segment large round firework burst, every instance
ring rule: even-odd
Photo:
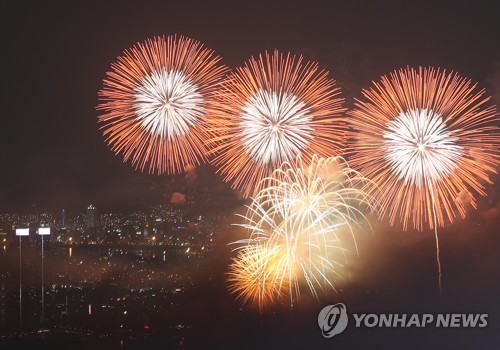
[[[406,68],[384,77],[370,89],[363,90],[364,100],[357,100],[355,109],[350,112],[354,132],[353,153],[350,159],[351,165],[373,181],[380,188],[377,195],[381,206],[380,215],[389,217],[392,224],[399,215],[405,227],[411,222],[416,229],[422,230],[426,221],[430,228],[434,227],[432,198],[434,196],[437,224],[442,227],[448,219],[449,223],[458,215],[465,216],[466,204],[458,194],[462,192],[485,195],[483,183],[490,183],[488,172],[495,172],[498,165],[498,152],[500,141],[497,127],[493,123],[497,118],[496,107],[487,105],[489,98],[484,97],[484,90],[477,91],[470,81],[453,73],[431,68]],[[473,199],[470,204],[476,206]]]
[[[335,81],[328,78],[328,71],[319,71],[316,63],[309,62],[304,63],[301,57],[282,54],[275,50],[274,54],[265,53],[256,59],[252,58],[227,78],[221,98],[221,113],[211,120],[217,135],[213,140],[215,154],[214,163],[227,181],[232,181],[233,187],[241,190],[246,196],[258,191],[257,185],[284,162],[292,160],[299,154],[308,162],[314,154],[325,157],[339,154],[344,145],[346,127],[342,115],[344,111],[342,107],[343,99],[339,97],[339,89],[335,87]]]
[[[417,70],[409,68],[400,70],[384,77],[370,89],[363,90],[364,99],[356,101],[356,107],[350,114],[354,132],[353,153],[350,159],[351,165],[373,181],[377,186],[373,193],[379,201],[381,217],[388,216],[391,224],[399,217],[405,229],[410,221],[417,230],[423,230],[426,225],[435,229],[439,272],[441,276],[437,227],[453,221],[457,215],[465,216],[467,203],[475,207],[475,195],[485,195],[484,183],[491,183],[488,173],[495,173],[498,165],[499,134],[494,122],[498,121],[495,107],[487,104],[489,98],[484,96],[484,90],[478,91],[471,81],[453,73],[438,69],[421,67]]]
[[[365,218],[359,206],[366,205],[371,206],[374,202],[360,188],[366,180],[362,175],[350,169],[341,157],[333,157],[326,159],[313,156],[309,164],[304,164],[299,156],[296,161],[284,163],[281,167],[275,170],[269,178],[263,180],[265,187],[257,194],[244,217],[245,222],[240,225],[249,231],[251,237],[237,242],[241,250],[231,266],[230,273],[231,290],[245,303],[257,305],[261,309],[285,296],[289,297],[291,304],[300,296],[301,286],[307,286],[313,296],[317,298],[317,289],[335,288],[335,281],[345,277],[344,265],[347,261],[349,247],[356,249],[353,225],[357,218]]]
[[[197,165],[206,160],[208,151],[206,143],[210,136],[210,132],[204,120],[214,109],[217,103],[213,94],[227,69],[219,63],[220,57],[197,41],[181,36],[169,36],[149,39],[127,50],[111,66],[111,70],[103,82],[103,88],[99,93],[100,103],[97,109],[103,112],[99,118],[106,140],[114,152],[123,156],[124,161],[130,161],[136,169],[147,170],[152,173],[175,173],[183,171],[187,165]]]

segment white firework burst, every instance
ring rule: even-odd
[[[311,132],[313,129],[311,125],[312,118],[306,105],[295,96],[284,92],[269,92],[260,90],[248,100],[242,109],[241,120],[241,135],[244,147],[251,157],[263,166],[272,163],[279,163],[290,160],[302,151],[307,148],[312,138]]]
[[[427,226],[434,230],[439,288],[441,292],[441,268],[438,233],[437,228],[455,220],[458,214],[465,219],[467,206],[476,207],[475,195],[486,195],[484,184],[491,183],[491,172],[496,173],[499,165],[498,148],[499,143],[498,126],[498,114],[495,106],[488,106],[489,97],[484,96],[485,90],[475,90],[477,85],[455,73],[431,67],[420,67],[416,69],[406,67],[383,77],[370,88],[362,91],[364,98],[357,101],[355,109],[350,113],[353,128],[356,132],[353,153],[350,158],[351,165],[377,184],[368,191],[374,194],[380,204],[380,217],[388,216],[392,225],[399,216],[405,230],[411,221],[415,229],[422,230]],[[481,150],[476,157],[471,156],[474,150]]]
[[[243,224],[238,224],[249,231],[249,238],[234,242],[239,245],[240,253],[232,265],[230,274],[231,289],[244,302],[250,302],[261,307],[273,302],[285,295],[289,296],[291,305],[297,300],[301,293],[301,288],[306,285],[313,296],[317,299],[319,290],[335,289],[336,282],[345,278],[344,264],[348,262],[349,246],[357,251],[354,226],[365,220],[362,207],[372,207],[375,203],[362,189],[368,180],[359,173],[351,169],[342,157],[320,158],[314,155],[310,164],[304,164],[300,156],[293,161],[283,163],[281,167],[275,170],[269,178],[264,179],[263,189],[259,191],[248,208]]]
[[[303,62],[302,58],[274,51],[249,60],[226,78],[219,94],[219,109],[207,119],[213,133],[211,141],[213,154],[212,162],[217,168],[217,172],[223,174],[225,180],[231,182],[233,188],[240,189],[245,197],[258,193],[263,179],[267,177],[284,162],[292,161],[300,154],[304,162],[309,163],[314,155],[325,157],[340,154],[345,146],[347,126],[343,116],[343,99],[339,97],[340,92],[333,79],[328,78],[328,72],[319,70],[318,64],[311,62]]]
[[[103,82],[103,88],[99,92],[99,122],[107,143],[113,152],[132,164],[136,169],[156,174],[173,174],[185,171],[188,165],[196,166],[205,162],[210,148],[208,141],[211,137],[212,131],[207,120],[219,107],[219,95],[220,83],[228,69],[220,63],[221,58],[212,50],[205,48],[201,42],[186,37],[173,35],[165,37],[156,37],[137,44],[123,52],[112,65]]]
[[[385,157],[393,172],[407,184],[410,183],[418,187],[427,186],[429,181],[435,182],[451,174],[457,167],[456,159],[462,155],[462,148],[457,144],[458,138],[451,135],[441,116],[431,110],[423,109],[413,109],[399,115],[387,124],[387,129],[384,133]]]
[[[135,101],[135,112],[142,126],[149,132],[160,137],[171,139],[175,137],[184,136],[188,134],[190,129],[203,118],[205,111],[205,105],[203,97],[199,92],[198,86],[188,79],[181,71],[160,69],[145,77],[141,85],[136,88]]]

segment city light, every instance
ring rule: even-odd
[[[51,231],[50,227],[39,227],[38,230],[38,234],[41,238],[41,271],[42,269],[41,278],[41,301],[42,307],[41,324],[43,328],[45,321],[45,292],[44,271],[44,237],[50,235]]]
[[[28,236],[29,234],[29,228],[19,228],[14,232],[16,232],[16,236],[20,236],[18,237],[24,236]]]

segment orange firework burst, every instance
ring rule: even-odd
[[[103,83],[103,88],[99,93],[100,103],[97,109],[103,112],[99,117],[106,140],[116,154],[122,154],[125,162],[130,160],[135,168],[143,171],[147,168],[152,173],[175,173],[183,171],[188,164],[197,165],[206,160],[207,149],[206,142],[210,137],[210,131],[205,122],[206,116],[212,113],[217,104],[214,92],[227,69],[219,64],[220,58],[211,50],[204,48],[200,42],[181,36],[169,36],[150,39],[127,50],[111,65],[111,69]]]
[[[287,280],[283,279],[283,272],[287,268],[286,255],[281,252],[282,247],[275,247],[269,248],[263,245],[254,245],[240,251],[230,266],[230,270],[228,273],[229,291],[233,294],[244,304],[248,304],[253,307],[258,308],[261,312],[267,307],[274,304],[278,300],[284,297],[283,291],[289,288],[286,286]]]
[[[491,183],[488,173],[495,173],[498,165],[499,134],[494,122],[498,120],[495,107],[487,104],[489,98],[484,96],[484,90],[478,91],[472,82],[453,73],[431,68],[421,68],[417,70],[406,68],[385,76],[371,88],[362,92],[365,99],[356,101],[356,109],[351,112],[352,124],[356,131],[351,164],[379,186],[372,194],[379,200],[381,217],[388,216],[391,224],[400,216],[405,229],[410,221],[417,230],[423,230],[425,223],[435,230],[438,266],[440,275],[439,247],[436,226],[444,226],[446,221],[452,222],[457,215],[465,217],[467,203],[476,208],[475,195],[485,195],[484,183]]]
[[[257,185],[284,162],[292,160],[300,153],[306,163],[315,154],[325,157],[339,154],[345,140],[346,124],[341,114],[345,111],[342,107],[343,99],[339,97],[339,89],[335,87],[335,81],[328,78],[328,71],[319,71],[317,63],[303,63],[302,57],[281,54],[276,51],[272,55],[268,53],[251,59],[227,78],[221,97],[221,110],[211,121],[217,136],[213,140],[215,154],[214,163],[227,181],[232,181],[232,186],[241,190],[246,196],[258,191]]]
[[[431,197],[434,195],[437,224],[443,226],[446,219],[451,222],[458,213],[464,218],[466,205],[458,194],[462,192],[485,195],[483,183],[491,183],[487,172],[495,172],[498,164],[498,148],[500,144],[498,130],[492,123],[497,119],[496,107],[486,105],[489,99],[484,97],[484,90],[476,92],[470,81],[455,74],[431,68],[420,68],[416,70],[408,68],[384,77],[369,90],[363,90],[365,101],[357,100],[356,109],[351,112],[351,122],[356,130],[353,155],[349,162],[380,187],[378,192],[381,216],[388,216],[392,225],[399,214],[405,227],[410,220],[416,229],[423,230],[423,222],[428,222],[430,229],[434,227]],[[471,204],[475,206],[474,196],[468,196]]]

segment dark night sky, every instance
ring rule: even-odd
[[[343,89],[348,106],[370,82],[395,69],[406,66],[431,65],[452,69],[476,81],[500,102],[500,38],[500,15],[493,1],[391,2],[332,1],[324,4],[302,1],[300,5],[267,1],[260,4],[254,1],[218,3],[210,1],[105,2],[39,2],[35,5],[22,1],[2,8],[2,57],[8,61],[3,65],[2,80],[3,84],[0,190],[0,210],[27,210],[35,203],[39,209],[58,210],[63,207],[79,210],[90,203],[109,209],[165,198],[165,184],[177,184],[169,178],[140,174],[111,153],[97,127],[97,92],[110,65],[126,48],[155,35],[181,34],[200,40],[223,57],[223,62],[231,68],[241,65],[244,60],[265,50],[277,49],[303,55],[319,62],[321,67],[328,69]],[[206,175],[205,182],[224,190],[224,186],[217,176]]]

